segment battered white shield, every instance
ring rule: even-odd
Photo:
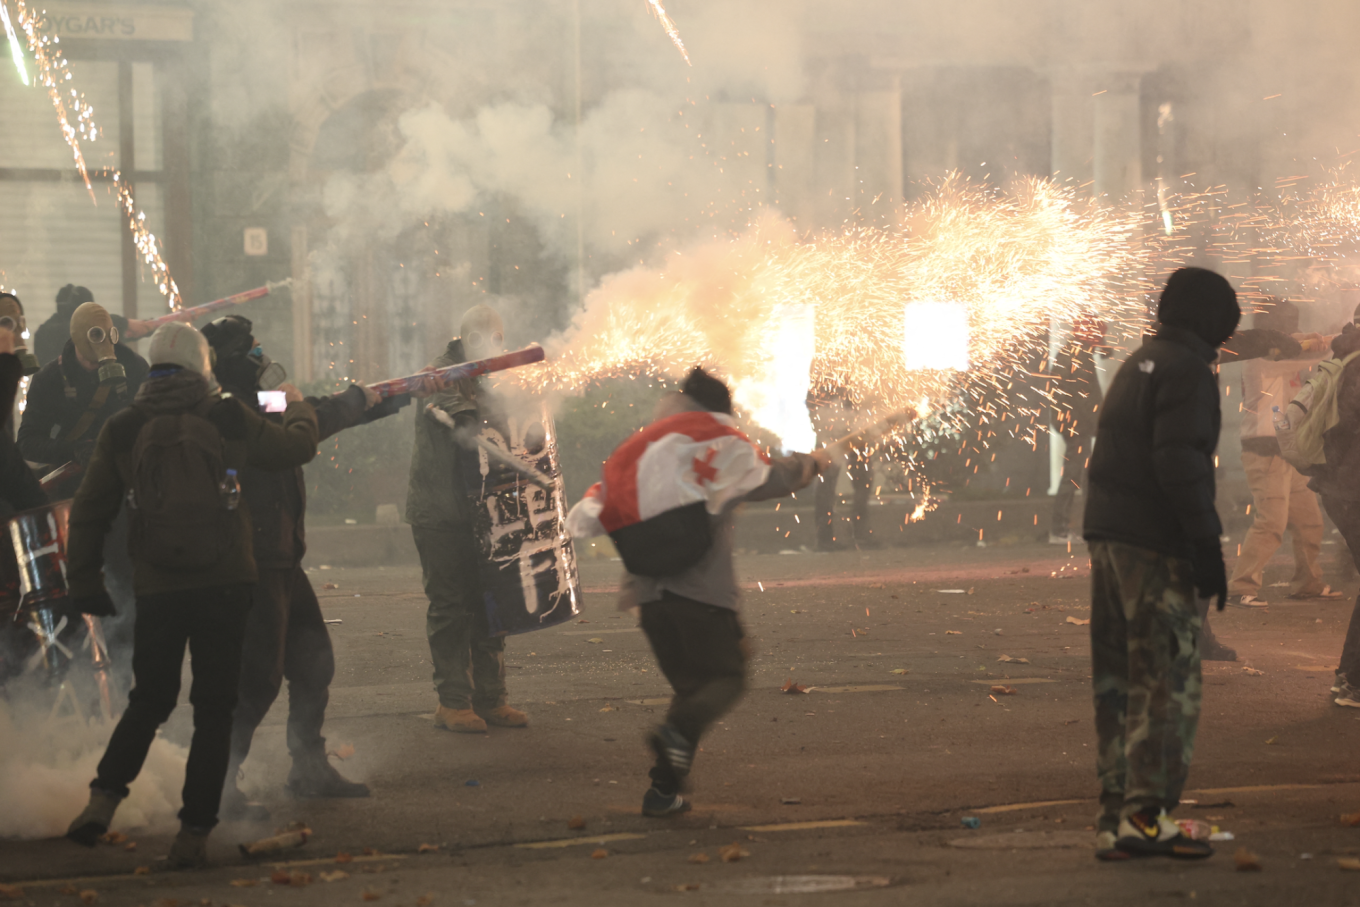
[[[483,595],[491,636],[528,632],[566,622],[578,614],[581,595],[577,564],[572,542],[565,529],[565,493],[558,460],[556,430],[545,407],[537,406],[512,416],[482,424],[478,448],[461,459],[467,466],[464,481],[473,499]],[[549,487],[544,488],[527,478],[534,474]],[[507,456],[524,467],[518,470],[506,460]]]

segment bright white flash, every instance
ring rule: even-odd
[[[27,73],[22,49],[11,20],[5,0],[0,0],[0,18],[3,22],[14,63],[25,87],[31,84]]]
[[[936,301],[918,301],[907,304],[904,309],[902,351],[906,367],[911,370],[947,370],[966,371],[969,367],[969,329],[966,309],[960,305]]]

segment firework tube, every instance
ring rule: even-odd
[[[908,409],[889,416],[879,422],[858,430],[825,446],[823,450],[831,457],[845,457],[851,449],[870,443],[873,443],[892,430],[917,418],[917,412],[913,409]]]
[[[395,396],[419,391],[432,377],[448,383],[468,378],[475,378],[490,373],[542,361],[545,355],[541,346],[534,344],[524,349],[489,358],[462,363],[409,376],[391,379],[367,386],[384,399]]]
[[[255,856],[276,853],[284,850],[303,846],[312,834],[310,828],[304,827],[248,843],[242,843],[238,845],[240,852],[247,856]]]
[[[76,461],[69,461],[46,475],[38,482],[45,492],[57,484],[68,478],[78,475],[83,471],[84,467]]]
[[[462,431],[451,416],[431,403],[425,408],[435,419],[455,432],[455,437],[466,447],[477,447],[486,452],[490,458],[516,471],[531,483],[546,490],[552,490],[553,482],[549,477],[502,450],[489,441],[477,434]]]
[[[152,319],[148,319],[145,323],[149,329],[148,333],[165,324],[176,322],[191,322],[207,314],[267,296],[276,289],[291,285],[292,277],[276,282],[269,282],[264,286],[196,306],[186,308]]]

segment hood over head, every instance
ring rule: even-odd
[[[180,322],[173,322],[159,326],[151,337],[147,356],[153,368],[153,378],[156,370],[164,366],[174,366],[197,373],[205,379],[210,393],[219,390],[212,370],[210,347],[203,334],[191,326]]]
[[[71,313],[81,304],[94,301],[94,296],[88,288],[71,284],[67,284],[58,291],[55,301],[58,313]]]
[[[460,336],[469,362],[500,354],[505,351],[504,334],[504,324],[499,314],[487,305],[477,305],[467,310],[463,316],[460,326]]]
[[[1157,319],[1163,324],[1189,330],[1216,349],[1235,332],[1241,317],[1236,292],[1225,278],[1215,272],[1202,268],[1188,267],[1179,269],[1170,276],[1162,292],[1157,311]]]

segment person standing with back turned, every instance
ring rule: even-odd
[[[194,732],[185,771],[181,828],[168,857],[175,869],[206,865],[206,839],[216,823],[228,760],[245,625],[257,575],[248,507],[241,499],[236,473],[246,467],[285,471],[312,460],[316,453],[317,424],[314,410],[294,387],[283,385],[288,404],[282,424],[274,424],[237,399],[221,395],[211,368],[208,342],[198,331],[185,324],[167,324],[156,330],[150,344],[151,371],[131,407],[110,418],[101,431],[83,481],[70,510],[68,544],[68,583],[73,610],[103,617],[114,610],[102,578],[104,538],[127,496],[131,515],[130,541],[137,601],[133,657],[134,688],[91,784],[90,803],[69,827],[67,838],[94,847],[139,772],[156,734],[177,704],[186,643],[192,657]]]
[[[1214,454],[1221,425],[1218,385],[1213,366],[1218,347],[1233,334],[1241,315],[1234,290],[1224,277],[1201,268],[1182,268],[1171,275],[1160,297],[1157,332],[1124,362],[1110,386],[1100,418],[1090,468],[1084,536],[1089,545],[1092,583],[1091,642],[1101,808],[1097,826],[1097,858],[1114,861],[1147,854],[1199,859],[1213,854],[1207,843],[1189,839],[1167,815],[1179,802],[1192,759],[1201,701],[1199,634],[1202,622],[1197,595],[1225,607],[1228,583],[1220,543],[1222,528],[1215,507]]]

